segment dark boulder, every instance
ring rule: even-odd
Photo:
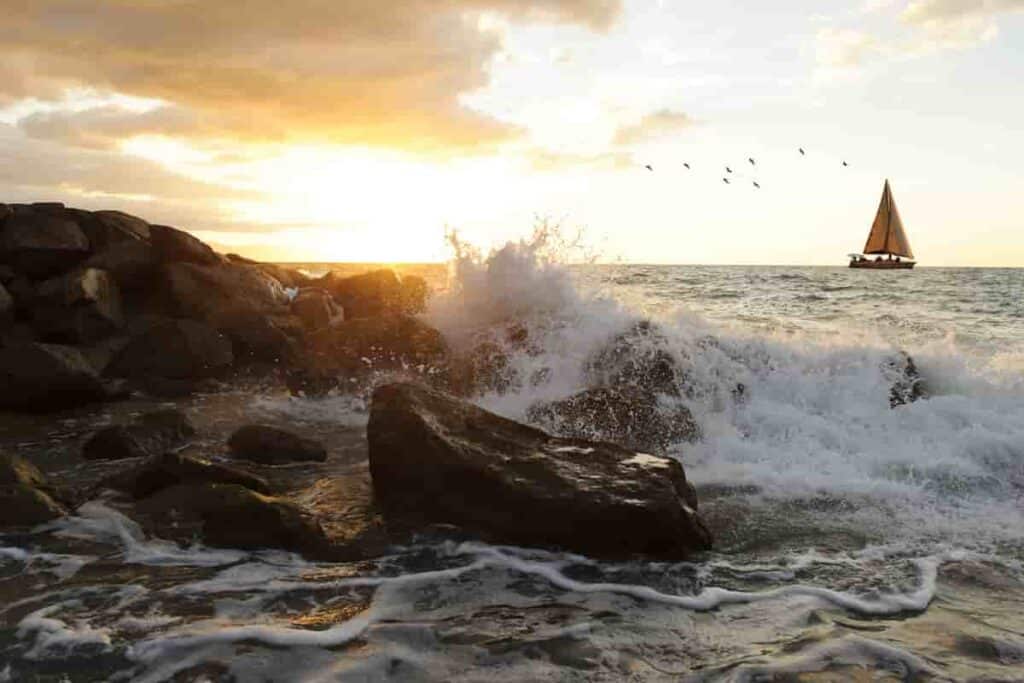
[[[14,300],[2,283],[0,283],[0,328],[13,321],[15,314],[15,304]]]
[[[260,494],[240,485],[203,482],[194,482],[165,488],[139,503],[136,509],[165,535],[187,541],[197,536],[210,545],[252,550],[275,548],[299,553],[312,558],[324,557],[330,554],[330,544],[320,525],[314,517],[289,501]]]
[[[298,270],[275,264],[261,262],[232,253],[226,255],[226,259],[233,263],[247,264],[255,266],[271,277],[277,280],[284,286],[289,288],[298,289],[305,287],[314,280]]]
[[[928,397],[927,387],[917,368],[913,358],[904,351],[900,351],[896,356],[887,359],[883,365],[883,372],[891,384],[889,396],[890,407],[893,408],[915,402],[920,399]]]
[[[232,456],[237,459],[243,459],[264,464],[276,464],[299,461],[307,461],[324,462],[327,456],[326,450],[322,444],[314,440],[302,437],[284,430],[264,425],[247,425],[237,430],[230,438],[228,443]]]
[[[159,263],[154,249],[149,243],[138,240],[127,240],[114,243],[95,253],[82,264],[84,268],[95,268],[107,271],[121,289],[130,291],[151,286],[155,282]]]
[[[340,277],[333,273],[329,273],[314,283],[318,288],[328,291],[343,308],[346,318],[360,318],[391,314],[415,314],[424,310],[427,293],[426,281],[417,276],[407,276],[401,279],[391,270],[382,269],[350,277]]]
[[[87,344],[111,335],[124,325],[119,288],[106,271],[90,268],[76,270],[42,282],[36,290],[33,308],[33,325],[41,339],[60,343]]]
[[[148,322],[113,359],[107,369],[106,374],[117,377],[143,377],[152,376],[175,379],[202,378],[215,376],[224,372],[233,362],[232,346],[228,339],[206,324],[189,320],[155,319]]]
[[[265,480],[236,468],[214,463],[186,452],[167,452],[153,456],[130,470],[117,474],[102,481],[99,486],[126,493],[136,499],[145,498],[161,490],[181,484],[203,483],[230,484],[241,486],[265,494],[270,494],[270,488]]]
[[[585,390],[565,399],[531,406],[527,414],[530,421],[562,436],[614,442],[627,448],[661,453],[681,441],[693,441],[699,437],[699,429],[689,409],[674,399],[662,401],[653,393],[632,388],[600,388]]]
[[[70,208],[69,213],[73,216],[81,229],[88,239],[93,252],[98,252],[112,245],[127,241],[148,242],[151,236],[149,223],[142,219],[120,211],[104,210],[93,212]]]
[[[93,434],[83,445],[82,456],[88,460],[108,460],[155,456],[180,445],[195,434],[195,429],[184,414],[175,410],[164,410],[144,414],[132,423],[127,425],[115,425],[104,428]]]
[[[318,289],[308,288],[300,291],[292,301],[290,307],[291,313],[298,318],[307,330],[314,331],[328,327],[332,324],[342,322],[344,318],[344,313],[328,292]]]
[[[710,547],[711,536],[696,513],[696,497],[678,460],[637,453],[612,444],[556,437],[493,414],[448,395],[413,384],[399,383],[381,386],[374,392],[368,429],[369,459],[375,493],[389,515],[408,521],[451,523],[490,536],[500,542],[555,546],[599,556],[622,557],[639,554],[676,559]]]
[[[216,265],[222,263],[223,259],[210,247],[197,238],[186,232],[169,226],[159,225],[150,225],[150,240],[159,260],[164,263],[188,262],[204,265]]]
[[[209,323],[224,334],[232,343],[233,353],[236,361],[262,361],[272,363],[288,362],[293,358],[302,339],[303,330],[298,320],[286,314],[276,315],[243,310],[226,312],[213,318]]]
[[[53,520],[66,514],[64,507],[55,500],[53,493],[41,472],[32,464],[20,457],[0,453],[0,528],[33,526]]]
[[[684,377],[684,373],[668,348],[668,339],[653,323],[645,320],[636,323],[627,330],[615,336],[587,359],[585,369],[590,385],[606,387],[632,387],[656,393],[678,396],[680,384]]]
[[[0,349],[0,410],[11,410],[29,412],[46,412],[60,410],[98,401],[108,400],[117,396],[110,385],[102,381],[91,364],[79,350],[68,346],[34,343],[14,343]]]
[[[214,266],[206,266],[189,263],[173,263],[165,268],[162,292],[173,315],[212,323],[218,318],[229,314],[245,312],[268,314],[286,312],[289,301],[282,285],[257,267],[243,264],[225,264]]]
[[[89,254],[89,241],[73,218],[62,211],[55,212],[18,206],[3,223],[0,233],[0,262],[9,264],[17,271],[35,279],[53,276],[71,268]]]

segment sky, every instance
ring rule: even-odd
[[[1024,0],[791,0],[699,3],[667,0],[13,0],[0,2],[0,201],[62,201],[74,207],[118,209],[188,230],[223,249],[273,261],[444,261],[447,230],[485,249],[527,235],[541,219],[560,225],[602,260],[640,263],[837,264],[862,248],[887,177],[921,265],[1024,266],[1024,87]]]

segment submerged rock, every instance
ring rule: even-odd
[[[93,367],[82,353],[76,348],[51,344],[29,343],[15,343],[0,349],[0,409],[33,412],[49,412],[73,407],[114,397],[113,387],[101,380]]]
[[[912,403],[928,396],[927,387],[917,368],[913,358],[904,351],[900,351],[896,356],[887,360],[883,366],[883,371],[888,379],[892,382],[889,395],[890,408]]]
[[[368,429],[369,459],[375,493],[389,514],[408,520],[456,524],[510,543],[550,545],[599,556],[622,557],[637,553],[666,558],[680,558],[711,546],[711,537],[696,511],[697,499],[678,460],[642,454],[612,444],[557,437],[501,417],[437,391],[406,383],[383,385],[374,392]]]
[[[264,479],[235,468],[211,462],[187,453],[174,453],[168,452],[154,456],[130,470],[113,476],[102,481],[100,486],[129,494],[136,499],[145,498],[163,489],[180,484],[202,483],[231,484],[241,486],[263,494],[270,494],[270,487]]]
[[[107,374],[117,377],[143,377],[152,376],[175,379],[200,378],[216,376],[228,368],[233,362],[232,346],[229,340],[211,327],[202,323],[188,320],[154,319],[144,326],[113,359],[107,369]]]
[[[154,456],[180,445],[191,436],[195,435],[195,429],[184,414],[175,410],[164,410],[144,414],[131,424],[110,426],[100,430],[87,440],[83,447],[82,456],[88,460],[107,460]]]
[[[527,413],[530,420],[561,436],[609,441],[633,449],[663,452],[677,442],[697,440],[700,431],[689,409],[676,401],[663,405],[656,394],[629,387],[588,389],[565,399],[531,406]]]
[[[340,277],[333,273],[329,273],[316,282],[316,286],[329,292],[342,307],[347,318],[361,318],[392,314],[415,314],[424,310],[427,293],[426,281],[417,276],[407,276],[400,279],[392,270],[382,269],[350,277]]]
[[[229,438],[228,445],[234,458],[243,459],[265,464],[276,464],[299,461],[309,461],[322,462],[326,460],[327,452],[323,445],[314,440],[305,438],[287,431],[265,425],[248,425],[239,429]]]
[[[330,544],[320,525],[314,517],[294,504],[279,498],[262,495],[242,485],[201,482],[180,484],[163,489],[139,503],[136,508],[161,530],[165,530],[169,536],[189,540],[197,534],[209,545],[255,550],[269,547],[300,553],[309,557],[322,557],[330,553]]]
[[[586,375],[593,386],[618,388],[632,387],[650,392],[678,396],[680,384],[684,377],[684,372],[668,349],[668,340],[656,326],[649,321],[644,320],[634,324],[627,330],[615,336],[588,359],[585,366]]]
[[[44,476],[35,466],[20,457],[0,453],[0,529],[7,527],[34,526],[63,516],[66,512],[63,506],[55,500]]]
[[[87,238],[73,218],[62,210],[51,211],[35,207],[18,206],[0,225],[0,262],[8,263],[17,271],[35,279],[53,276],[69,269],[88,255],[90,246]]]
[[[33,312],[33,324],[40,337],[45,340],[66,343],[87,344],[109,336],[121,328],[124,323],[120,293],[116,284],[106,271],[93,268],[83,268],[43,282],[37,287]]]

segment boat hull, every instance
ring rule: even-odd
[[[913,269],[916,263],[911,261],[869,261],[850,261],[849,268],[887,270],[902,269]]]

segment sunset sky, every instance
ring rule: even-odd
[[[861,249],[887,176],[921,265],[1024,265],[1024,0],[844,0],[696,3],[660,0],[0,0],[0,202],[55,200],[87,208],[116,208],[193,231],[216,245],[260,258],[280,260],[423,261],[444,259],[446,225],[483,247],[526,234],[538,215],[578,228],[603,258],[646,263],[736,263],[845,264],[845,254]],[[729,186],[722,182],[727,164],[736,172]]]

